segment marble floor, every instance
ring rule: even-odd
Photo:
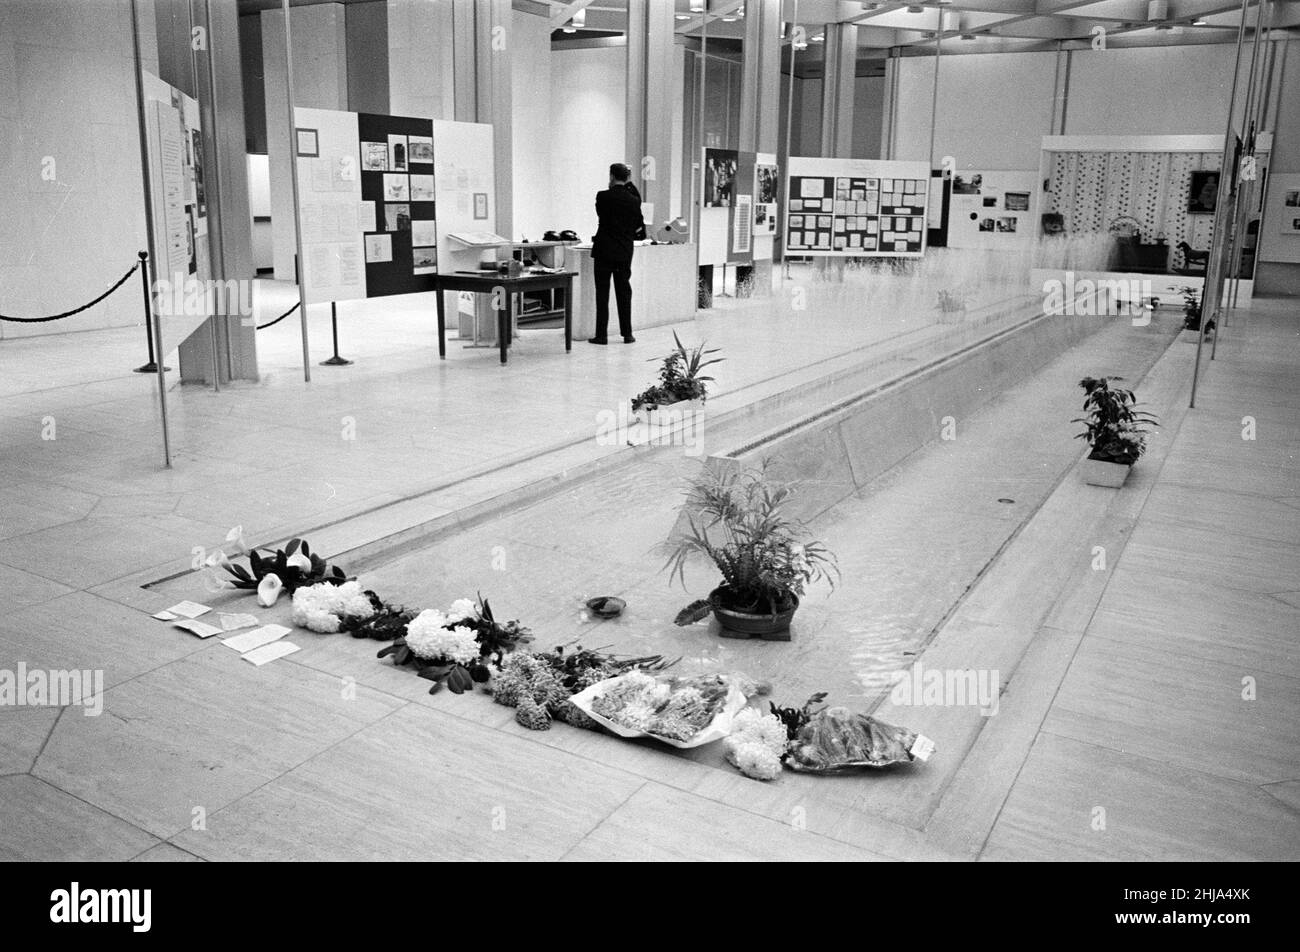
[[[682,670],[740,670],[772,683],[775,701],[798,705],[812,690],[927,733],[940,747],[931,762],[865,778],[790,775],[767,785],[739,776],[711,747],[684,753],[565,727],[530,733],[485,697],[455,697],[374,658],[375,643],[295,631],[300,652],[262,668],[147,617],[180,597],[287,622],[287,606],[257,611],[246,596],[211,592],[175,567],[241,522],[254,542],[322,524],[381,521],[385,506],[434,489],[434,513],[474,504],[471,476],[523,460],[493,491],[542,472],[568,444],[570,465],[592,465],[603,453],[590,438],[591,415],[645,375],[671,329],[640,332],[638,348],[564,351],[543,331],[527,333],[504,371],[490,352],[451,348],[441,367],[414,343],[427,333],[418,313],[387,315],[391,336],[358,336],[350,378],[295,380],[295,335],[266,341],[264,382],[219,393],[177,388],[178,467],[145,465],[156,406],[129,378],[17,392],[3,419],[10,447],[47,405],[60,437],[5,452],[0,500],[0,667],[102,669],[105,689],[102,717],[70,708],[0,706],[0,858],[15,859],[1294,859],[1300,856],[1300,746],[1295,739],[1300,537],[1296,520],[1300,319],[1292,305],[1264,302],[1230,325],[1203,377],[1197,410],[1185,411],[1194,348],[1175,342],[1163,314],[1152,328],[1107,327],[964,420],[959,440],[930,444],[812,524],[841,557],[841,586],[808,594],[790,644],[721,641],[709,626],[672,627],[675,610],[710,587],[707,572],[690,572],[687,591],[669,585],[656,556],[690,460],[666,451],[394,555],[347,566],[387,598],[424,607],[483,591],[501,613],[532,626],[541,645],[569,642],[682,656]],[[866,328],[850,307],[812,332],[775,321],[770,306],[733,302],[684,330],[725,348],[716,403],[733,413],[783,387],[764,366],[793,375],[786,386],[877,359],[883,366],[952,342],[960,328],[881,314]],[[1079,376],[1116,372],[1135,382],[1166,424],[1122,492],[1081,485],[1072,425]],[[1004,688],[996,717],[956,707],[898,707],[886,696],[890,674],[918,658],[932,667],[997,670]],[[580,601],[591,594],[623,594],[630,610],[611,623],[586,618]],[[1015,311],[991,305],[988,329]],[[337,437],[351,415],[357,440]],[[539,427],[536,394],[551,408]],[[828,302],[844,288],[813,287]]]

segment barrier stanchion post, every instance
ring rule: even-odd
[[[337,302],[331,302],[331,315],[333,346],[333,356],[319,363],[324,366],[343,366],[350,365],[354,362],[341,357],[339,353],[337,317]]]
[[[142,285],[143,289],[146,337],[148,349],[148,363],[134,369],[135,373],[154,373],[158,372],[155,354],[152,320],[153,309],[150,289],[148,261],[148,251],[138,251],[140,273],[142,277]],[[171,369],[164,367],[164,371]]]

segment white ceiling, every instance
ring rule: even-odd
[[[1167,15],[1161,21],[1149,20],[1148,0],[954,0],[950,3],[927,0],[914,4],[853,2],[844,0],[798,0],[798,20],[815,44],[826,23],[852,23],[858,26],[858,43],[863,55],[896,47],[917,52],[933,50],[941,16],[943,54],[1054,49],[1059,43],[1092,45],[1098,26],[1105,31],[1106,46],[1177,45],[1236,41],[1242,6],[1229,0],[1167,0]],[[586,18],[584,33],[622,33],[626,28],[627,0],[547,0],[555,27],[566,26],[580,9]],[[709,37],[739,39],[744,35],[743,0],[708,0],[707,31]],[[1300,32],[1300,1],[1274,2],[1271,28]],[[691,0],[674,0],[680,34],[698,37],[705,28],[705,16],[690,13]],[[794,0],[748,0],[749,5],[782,2],[783,20],[794,18]],[[1259,0],[1250,0],[1246,16],[1248,29],[1254,25]]]

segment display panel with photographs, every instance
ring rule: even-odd
[[[362,199],[374,203],[373,232],[366,232],[366,277],[370,295],[410,293],[431,290],[436,272],[436,212],[432,120],[364,113],[358,115]]]
[[[928,181],[918,177],[887,177],[868,175],[791,175],[785,246],[788,253],[875,254],[919,254],[924,250]]]

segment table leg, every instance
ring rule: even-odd
[[[498,312],[498,340],[500,348],[500,361],[503,365],[507,363],[507,352],[509,341],[512,313],[512,294],[507,291],[504,295],[504,308]]]
[[[441,289],[435,289],[436,302],[437,326],[439,353],[440,359],[445,360],[446,356],[445,327],[445,313],[444,294]]]
[[[572,346],[572,279],[567,282],[565,289],[564,327],[566,352],[571,352]]]

